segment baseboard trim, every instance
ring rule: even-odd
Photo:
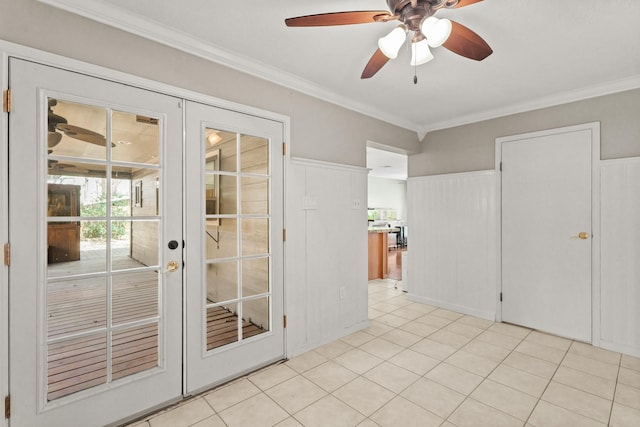
[[[640,347],[631,346],[619,343],[615,343],[601,339],[598,347],[608,350],[636,357],[640,357]]]
[[[496,311],[488,311],[460,305],[430,298],[423,297],[408,293],[407,295],[408,299],[414,302],[431,305],[436,307],[454,311],[460,313],[477,317],[492,321],[496,321]]]
[[[365,329],[370,326],[370,320],[367,319],[366,321],[363,321],[344,329],[339,333],[324,338],[320,340],[305,344],[289,350],[287,357],[292,358],[314,349],[315,349],[329,343],[345,337],[351,334],[359,331]]]

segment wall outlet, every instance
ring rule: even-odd
[[[346,296],[346,289],[343,285],[342,287],[340,287],[339,293],[340,299],[344,299]]]
[[[353,199],[352,209],[360,209],[361,207],[361,203],[360,199]]]

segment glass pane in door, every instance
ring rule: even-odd
[[[270,243],[269,226],[270,222],[269,199],[270,184],[269,165],[269,140],[215,129],[206,128],[204,134],[202,171],[203,175],[203,219],[206,233],[205,286],[206,291],[205,316],[207,341],[206,350],[212,350],[270,331],[271,312],[270,303]]]
[[[111,346],[111,375],[113,380],[121,378],[141,372],[158,366],[158,353],[157,349],[158,333],[158,322],[152,322],[145,325],[119,329],[112,333]]]
[[[262,298],[246,300],[244,304],[243,318],[247,320],[243,326],[242,337],[245,339],[265,333],[270,330],[270,324],[269,320],[270,312],[270,297],[264,297]]]
[[[211,306],[206,309],[206,349],[210,350],[230,344],[235,343],[239,340],[238,331],[238,303],[230,303],[226,304]]]
[[[47,377],[47,400],[51,401],[89,388],[107,383],[107,336],[105,331],[99,331],[76,338],[69,338],[61,341],[48,344]]]
[[[159,320],[161,314],[159,284],[159,235],[161,228],[159,197],[162,184],[160,180],[160,131],[158,119],[60,99],[48,98],[47,182],[47,268],[46,299],[47,399],[53,400],[160,366],[158,347]]]

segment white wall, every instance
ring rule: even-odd
[[[366,203],[367,191],[367,169],[301,159],[292,159],[286,168],[286,216],[287,238],[285,244],[286,304],[288,328],[287,333],[287,356],[291,357],[368,326],[367,227]],[[341,287],[344,291],[344,297],[339,296]]]
[[[601,304],[600,345],[606,348],[640,356],[640,157],[607,161],[601,163],[601,287],[600,298]]]
[[[640,121],[637,113],[640,109],[640,88],[622,92],[493,119],[447,129],[430,132],[422,142],[422,151],[417,154],[410,154],[408,160],[408,176],[422,176],[492,169],[495,165],[495,139],[503,136],[522,134],[547,129],[558,128],[583,123],[600,122],[601,159],[607,159],[640,156]]]
[[[498,306],[498,255],[496,249],[499,227],[496,218],[497,211],[496,174],[493,170],[465,173],[408,178],[408,196],[411,201],[408,220],[411,233],[411,245],[408,254],[410,284],[409,299],[494,320]],[[601,161],[600,224],[594,224],[594,233],[600,233],[600,292],[594,299],[599,301],[600,316],[595,318],[595,326],[600,332],[599,346],[640,357],[640,226],[640,157]]]
[[[411,202],[409,207],[408,224],[410,232],[410,242],[408,254],[409,299],[492,320],[496,318],[497,272],[497,245],[496,176],[494,170],[413,178],[408,179],[408,198]]]
[[[368,178],[368,200],[367,204],[369,208],[392,208],[396,210],[398,219],[406,220],[407,214],[407,182],[404,180],[400,180],[370,176]]]

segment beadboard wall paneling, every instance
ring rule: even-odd
[[[408,224],[410,232],[410,241],[408,250],[409,298],[416,301],[492,320],[496,318],[497,270],[497,248],[496,175],[494,170],[465,173],[408,178]]]
[[[640,356],[640,157],[601,162],[601,296],[601,346],[613,350]]]
[[[367,169],[328,163],[294,158],[287,167],[286,188],[286,216],[287,238],[285,246],[287,292],[286,296],[287,322],[287,356],[291,357],[368,326],[367,287]]]

